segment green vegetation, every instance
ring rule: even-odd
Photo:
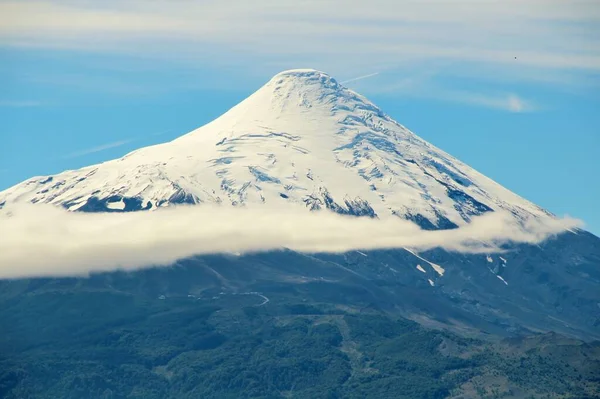
[[[133,289],[116,289],[88,280],[84,288],[76,278],[49,282],[40,280],[5,282],[0,285],[0,398],[389,398],[504,397],[593,397],[600,394],[600,347],[552,335],[492,344],[439,331],[424,329],[415,323],[372,308],[355,308],[310,300],[278,288],[266,293],[269,302],[256,293],[208,293],[164,297],[144,295]]]

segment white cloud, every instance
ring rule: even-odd
[[[125,139],[127,140],[122,140],[101,145],[86,149],[81,150],[65,155],[64,158],[73,158],[91,154],[110,149],[119,147],[134,141],[133,139]]]
[[[522,112],[530,107],[525,101],[518,96],[513,94],[512,94],[508,96],[507,103],[507,108],[509,111],[516,112]]]
[[[449,88],[437,82],[436,78],[442,74],[440,68],[428,68],[413,74],[409,74],[398,80],[394,76],[400,74],[396,71],[379,73],[381,78],[369,82],[368,86],[361,87],[366,94],[378,93],[391,94],[398,96],[438,100],[494,109],[517,113],[530,112],[538,110],[538,106],[531,101],[515,93],[496,93],[474,92]],[[362,79],[351,79],[348,81],[353,86]]]
[[[515,94],[499,95],[494,95],[453,91],[440,91],[435,93],[435,96],[440,99],[449,101],[462,103],[489,108],[502,110],[515,113],[529,112],[535,110],[536,108],[530,101],[526,100]]]
[[[522,226],[516,225],[510,215],[497,212],[474,219],[470,224],[452,231],[423,231],[411,223],[400,219],[380,220],[346,217],[328,212],[310,213],[303,209],[239,208],[205,206],[186,206],[149,212],[95,214],[73,213],[48,205],[21,205],[0,209],[0,278],[39,276],[85,275],[91,272],[119,269],[134,269],[156,265],[167,265],[178,259],[197,254],[232,252],[244,253],[285,248],[308,252],[341,252],[354,249],[363,250],[379,248],[410,247],[416,250],[438,247],[464,252],[488,252],[496,250],[499,244],[507,241],[531,243],[538,243],[552,235],[580,225],[578,221],[569,219],[557,220],[533,220]]]
[[[376,73],[366,74],[368,75],[363,75],[345,80],[339,83],[344,84],[345,84],[362,80],[379,75],[379,72],[374,72]]]
[[[6,45],[79,49],[83,51],[103,51],[150,55],[157,57],[188,59],[212,63],[247,64],[284,65],[282,69],[303,64],[332,72],[345,71],[353,74],[365,69],[443,60],[460,62],[464,65],[498,65],[517,74],[546,69],[599,72],[600,68],[600,8],[597,1],[581,0],[562,1],[556,0],[482,0],[475,2],[471,0],[373,0],[348,4],[338,0],[278,0],[240,0],[193,2],[187,1],[136,1],[127,2],[11,1],[0,3],[0,42]]]

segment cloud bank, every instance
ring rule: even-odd
[[[52,205],[11,205],[0,210],[0,278],[84,275],[91,273],[119,269],[131,270],[160,265],[168,265],[179,259],[195,255],[221,253],[245,253],[286,248],[303,252],[341,252],[359,250],[406,247],[419,251],[436,247],[467,253],[497,252],[500,244],[508,242],[538,243],[553,235],[582,225],[579,221],[568,219],[531,220],[520,227],[509,214],[496,212],[476,218],[468,225],[449,231],[423,231],[412,223],[396,218],[380,220],[342,216],[328,212],[308,212],[303,209],[232,208],[209,206],[183,206],[149,212],[121,213],[70,213]]]

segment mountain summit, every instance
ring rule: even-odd
[[[420,138],[395,121],[364,97],[346,88],[329,75],[312,69],[297,69],[279,73],[252,95],[212,122],[170,142],[136,150],[119,159],[51,176],[35,177],[0,193],[0,206],[16,202],[49,203],[59,205],[73,211],[124,211],[149,210],[181,203],[220,203],[240,206],[288,204],[314,210],[327,208],[342,214],[383,218],[398,217],[409,219],[428,229],[454,228],[468,222],[474,216],[498,210],[508,210],[518,220],[552,216]]]

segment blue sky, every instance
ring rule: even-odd
[[[138,147],[167,141],[210,121],[253,92],[276,73],[284,69],[309,67],[324,70],[370,99],[391,116],[427,140],[519,194],[557,214],[582,218],[592,232],[600,235],[600,212],[596,209],[600,196],[600,39],[600,7],[596,1],[452,1],[374,0],[342,8],[339,1],[243,1],[201,2],[179,1],[128,2],[58,1],[0,1],[0,191],[32,176],[50,174],[118,157]]]

